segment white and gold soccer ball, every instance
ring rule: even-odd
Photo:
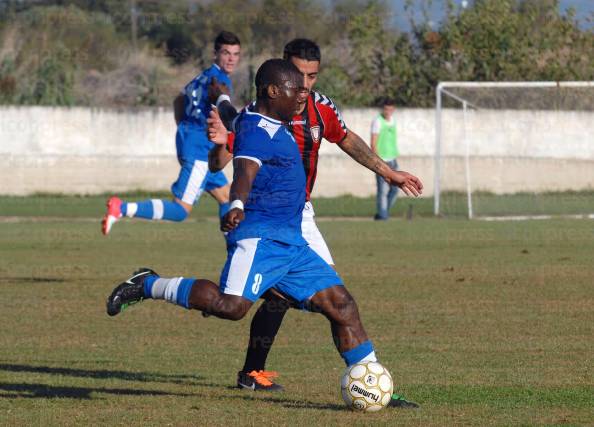
[[[347,368],[342,378],[341,383],[342,396],[346,404],[349,408],[354,410],[371,412],[378,411],[387,406],[391,399],[393,391],[393,381],[389,372],[379,362],[363,362],[351,366]]]

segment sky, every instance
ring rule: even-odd
[[[580,21],[583,28],[592,28],[592,23],[585,22],[585,18],[589,17],[594,18],[591,14],[594,13],[594,0],[559,0],[559,6],[561,13],[565,12],[568,8],[573,7],[576,11],[576,18]],[[405,11],[404,6],[407,0],[388,0],[388,3],[392,5],[392,9],[394,14],[394,23],[396,27],[402,31],[410,31],[409,12]],[[433,0],[431,9],[429,11],[429,16],[431,20],[438,24],[445,14],[445,10],[446,0]],[[421,5],[426,2],[420,0],[415,0],[413,7],[414,17],[420,21],[422,20],[422,12]],[[461,7],[463,2],[471,4],[473,0],[454,0],[454,3]]]

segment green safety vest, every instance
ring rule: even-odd
[[[397,143],[396,121],[393,119],[393,124],[389,124],[381,114],[379,118],[381,126],[377,141],[377,150],[379,157],[385,160],[391,160],[396,158],[399,154]]]

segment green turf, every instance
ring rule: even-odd
[[[565,192],[539,193],[521,193],[505,195],[495,195],[491,193],[475,192],[472,196],[472,201],[474,216],[529,215],[549,215],[594,214],[594,191],[571,192],[567,191]],[[449,192],[443,195],[441,203],[441,213],[446,216],[466,216],[468,211],[466,194]]]
[[[594,191],[579,192],[547,193],[538,194],[530,193],[521,193],[504,196],[478,192],[473,195],[473,206],[475,215],[480,216],[594,214]],[[82,196],[49,195],[43,194],[29,197],[0,196],[0,216],[6,216],[99,217],[104,213],[107,195]],[[313,202],[317,216],[348,217],[354,216],[369,217],[375,215],[375,198],[363,198],[343,196],[334,198],[324,198],[314,197]],[[434,211],[433,198],[412,199],[400,197],[392,211],[393,216],[403,218],[408,216],[417,217],[432,217]],[[467,213],[467,199],[465,194],[450,192],[442,194],[441,203],[441,214],[446,217],[465,217]],[[219,209],[211,197],[204,196],[190,216],[195,219],[216,216]],[[131,201],[145,200],[151,198],[171,199],[170,193],[149,193],[136,192],[120,195],[123,199]]]
[[[431,219],[408,221],[320,221],[319,226],[326,237],[342,275],[359,304],[361,315],[380,357],[396,379],[398,391],[423,405],[420,411],[387,409],[375,414],[355,414],[344,409],[338,388],[343,366],[331,343],[327,321],[318,315],[292,311],[287,315],[267,367],[280,371],[285,393],[270,395],[233,390],[236,371],[241,368],[250,319],[236,323],[210,318],[162,302],[146,301],[111,319],[105,313],[105,299],[114,285],[138,266],[148,265],[164,275],[196,275],[216,279],[225,257],[223,240],[212,221],[179,224],[128,222],[117,224],[108,239],[100,235],[97,224],[83,221],[0,223],[0,425],[127,425],[150,426],[177,425],[413,425],[418,426],[591,425],[594,420],[594,237],[591,221],[579,220],[494,223]]]

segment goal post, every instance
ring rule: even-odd
[[[434,172],[434,214],[440,216],[456,215],[471,218],[539,217],[561,215],[591,215],[594,210],[594,188],[594,82],[567,81],[563,82],[440,82],[436,89]],[[574,198],[568,202],[568,195]]]

